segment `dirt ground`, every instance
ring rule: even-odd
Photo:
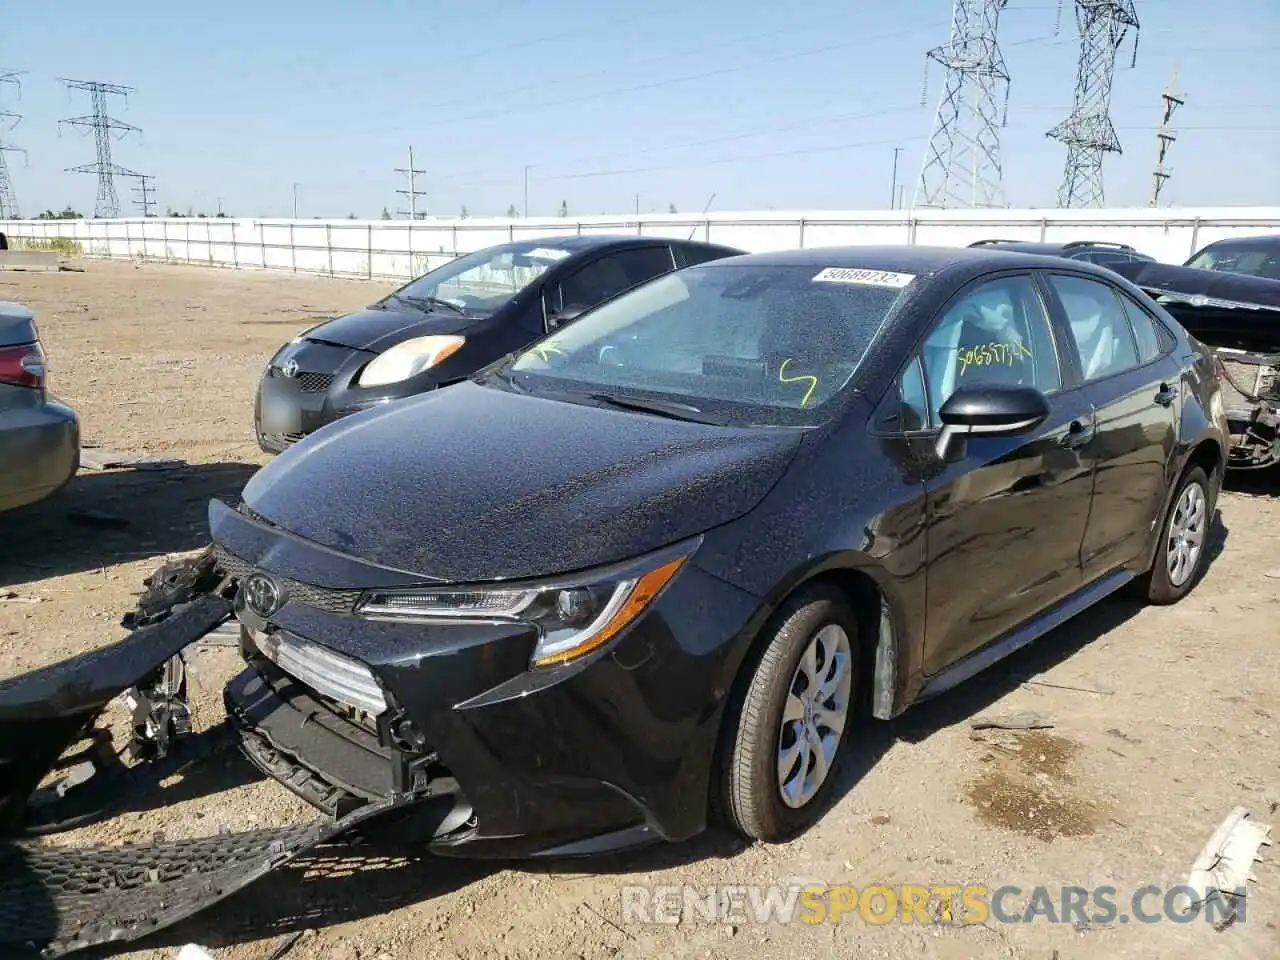
[[[194,940],[226,960],[265,960],[286,944],[290,960],[388,960],[401,957],[762,958],[1162,958],[1280,958],[1280,842],[1257,865],[1245,919],[1217,932],[1207,922],[1052,923],[874,924],[850,912],[841,923],[783,925],[688,916],[675,926],[626,922],[620,889],[626,885],[768,885],[810,880],[858,887],[979,883],[1023,888],[1006,906],[1020,912],[1034,887],[1112,885],[1121,915],[1139,887],[1179,885],[1217,824],[1238,804],[1265,822],[1280,823],[1280,478],[1235,485],[1222,499],[1215,558],[1204,582],[1177,607],[1137,609],[1118,599],[1098,607],[959,689],[864,737],[844,768],[840,799],[816,828],[787,846],[748,846],[716,831],[687,844],[569,865],[489,864],[437,859],[391,848],[300,860],[207,912],[113,955],[159,960]],[[171,471],[83,471],[63,494],[30,510],[0,517],[0,593],[34,602],[0,601],[0,676],[9,676],[115,640],[141,581],[165,557],[203,546],[207,499],[232,496],[265,460],[251,437],[252,394],[263,364],[278,344],[318,318],[372,301],[387,285],[251,272],[90,261],[83,273],[0,273],[0,299],[20,301],[37,311],[56,391],[81,413],[86,442],[128,453],[179,455],[189,466]],[[202,835],[313,816],[280,787],[255,777],[235,752],[228,750],[172,786],[161,803],[52,840],[74,844]],[[235,666],[231,650],[211,648],[194,656],[198,726],[216,721],[219,683]],[[1026,710],[1046,716],[1054,726],[1030,732],[972,731],[969,719]]]

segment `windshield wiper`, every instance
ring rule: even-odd
[[[429,296],[408,296],[396,294],[397,299],[425,309],[444,308],[463,316],[467,316],[467,310],[449,301]]]
[[[673,419],[691,422],[706,423],[710,422],[699,408],[691,404],[650,398],[619,396],[601,392],[585,394],[589,398],[614,407],[653,413]]]

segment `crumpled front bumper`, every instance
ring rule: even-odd
[[[343,816],[282,827],[173,841],[93,847],[45,846],[36,841],[10,839],[28,832],[50,832],[79,825],[86,819],[54,816],[81,809],[82,802],[107,799],[107,804],[89,808],[92,822],[129,803],[128,790],[144,786],[149,763],[99,772],[52,801],[40,782],[66,762],[65,752],[91,730],[96,719],[122,692],[138,693],[155,676],[164,676],[175,657],[227,618],[232,606],[218,588],[222,578],[208,556],[157,571],[136,610],[124,619],[132,634],[116,644],[0,682],[0,956],[31,955],[54,957],[94,945],[135,939],[183,919],[232,894],[314,846],[332,841],[355,827],[395,810],[394,798],[367,804]],[[30,804],[38,792],[43,803],[38,810]]]

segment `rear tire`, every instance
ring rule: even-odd
[[[1196,465],[1185,472],[1172,499],[1168,513],[1163,522],[1152,565],[1140,582],[1140,589],[1149,603],[1163,605],[1175,603],[1192,589],[1204,573],[1209,535],[1216,509],[1216,495],[1203,468]]]
[[[848,727],[857,719],[860,681],[857,620],[844,594],[831,586],[814,586],[789,599],[777,614],[769,638],[747,681],[746,693],[727,733],[722,807],[731,824],[747,838],[769,842],[783,841],[805,830],[818,819],[831,792],[850,733]]]

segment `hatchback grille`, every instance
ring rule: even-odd
[[[331,374],[308,372],[299,372],[292,377],[285,376],[280,367],[272,365],[269,369],[269,377],[294,384],[297,390],[304,393],[318,393],[327,390],[336,378]]]

